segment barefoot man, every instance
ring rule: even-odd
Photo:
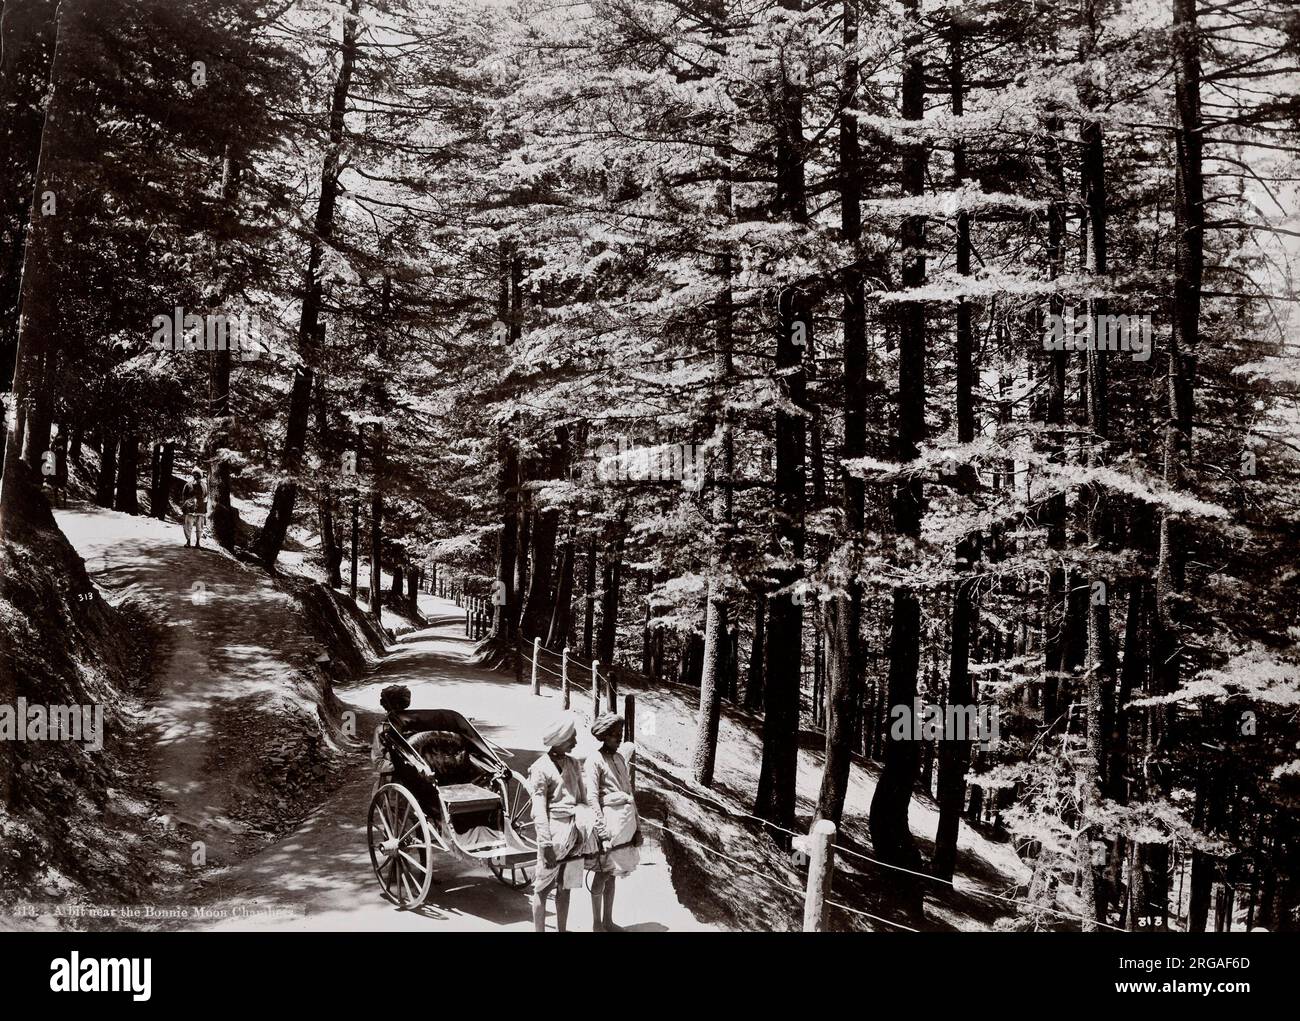
[[[598,851],[597,820],[587,803],[580,764],[569,753],[576,745],[576,727],[571,717],[565,716],[553,723],[542,736],[542,742],[549,750],[530,767],[528,782],[538,843],[538,859],[532,902],[535,931],[544,932],[547,900],[553,888],[556,895],[557,931],[565,931],[571,890],[583,886],[583,856]]]
[[[633,745],[622,746],[623,716],[607,711],[592,724],[591,732],[601,743],[601,747],[587,757],[584,769],[584,788],[590,805],[599,823],[598,827],[604,846],[594,868],[591,892],[594,931],[616,932],[622,929],[612,921],[616,880],[631,875],[639,863],[639,851],[642,841],[633,785],[626,755],[632,751]]]

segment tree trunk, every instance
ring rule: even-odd
[[[1101,809],[1108,733],[1104,716],[1108,693],[1113,697],[1115,675],[1109,635],[1110,627],[1109,604],[1111,579],[1100,577],[1090,578],[1087,635],[1085,718],[1087,753],[1084,763],[1084,819]],[[1080,135],[1082,154],[1081,178],[1085,213],[1086,270],[1091,275],[1104,277],[1107,273],[1107,207],[1104,138],[1100,121],[1085,118]],[[1105,352],[1091,346],[1087,353],[1086,413],[1092,441],[1088,453],[1089,467],[1101,467],[1099,446],[1108,440],[1108,372]],[[1092,861],[1092,844],[1097,842],[1094,828],[1089,827],[1082,842],[1085,859],[1077,864],[1083,875],[1084,914],[1090,919],[1105,921],[1108,901],[1103,875]],[[1102,486],[1091,486],[1084,494],[1088,549],[1100,549],[1106,544],[1107,494]],[[1100,0],[1088,0],[1085,12],[1085,27],[1082,59],[1091,59],[1099,30]],[[1107,311],[1105,299],[1089,299],[1088,312],[1093,329]],[[1089,86],[1082,97],[1086,107],[1092,108],[1094,87]],[[1095,931],[1095,926],[1088,919],[1083,922],[1084,931]]]
[[[1204,127],[1201,104],[1201,69],[1198,12],[1195,0],[1173,0],[1175,103],[1177,113],[1174,215],[1175,264],[1171,339],[1165,387],[1167,410],[1163,440],[1163,480],[1168,491],[1175,492],[1183,487],[1183,467],[1193,456],[1192,444],[1206,222],[1203,163]],[[1186,609],[1181,605],[1185,563],[1194,546],[1191,531],[1176,520],[1167,508],[1161,511],[1155,589],[1155,620],[1153,650],[1153,680],[1160,694],[1174,691],[1180,686]],[[1193,851],[1189,931],[1204,931],[1215,861],[1202,851]]]
[[[776,469],[771,549],[781,562],[773,573],[774,590],[769,599],[765,668],[763,745],[754,814],[786,829],[793,828],[800,710],[803,616],[802,563],[805,545],[804,518],[805,419],[797,414],[781,410],[776,413]],[[787,291],[782,295],[776,366],[791,404],[800,409],[807,404],[799,336],[812,335],[813,315],[804,294]]]
[[[151,446],[149,494],[150,506],[150,516],[161,520],[165,519],[160,498],[161,485],[160,480],[161,444],[154,442]]]
[[[530,557],[532,552],[534,513],[531,508],[531,500],[524,494],[524,483],[531,472],[523,472],[521,467],[520,494],[520,511],[518,517],[514,584],[512,590],[514,597],[513,603],[512,626],[517,630],[522,622],[522,603],[528,587],[530,572]]]
[[[65,421],[59,424],[53,443],[53,452],[55,456],[55,466],[54,485],[61,492],[65,492],[68,484],[68,459],[67,455],[68,443],[68,427]]]
[[[118,460],[118,475],[114,508],[118,511],[134,515],[139,515],[138,490],[139,442],[137,434],[131,431],[125,434],[120,442]]]
[[[761,712],[763,704],[766,612],[767,600],[765,595],[760,593],[755,596],[752,638],[745,691],[745,708],[751,712]]]
[[[350,0],[349,13],[344,16],[340,65],[331,100],[329,145],[320,178],[320,192],[304,282],[298,333],[299,350],[302,361],[295,369],[290,401],[282,466],[283,477],[277,484],[259,540],[258,557],[268,570],[273,569],[291,525],[298,484],[297,477],[305,453],[308,424],[321,329],[320,319],[322,295],[321,268],[326,246],[333,235],[345,130],[345,116],[357,51],[360,0]]]
[[[211,511],[210,528],[214,541],[229,553],[234,551],[239,516],[231,504],[231,466],[225,452],[229,443],[232,423],[230,397],[232,362],[231,352],[228,346],[209,353],[209,415],[213,420],[210,443],[207,450],[209,502]],[[227,152],[223,164],[221,191],[222,211],[233,227],[237,218],[236,207],[241,165]]]
[[[616,650],[618,615],[622,567],[622,539],[618,538],[609,544],[603,573],[601,599],[601,616],[597,654],[600,662],[607,666],[613,666]]]
[[[157,517],[161,520],[165,520],[170,510],[170,497],[175,464],[175,442],[169,440],[162,443],[159,467],[159,505]]]
[[[1044,654],[1043,714],[1046,732],[1050,736],[1062,716],[1059,696],[1071,656],[1068,648],[1070,605],[1067,586],[1068,574],[1061,564],[1066,546],[1067,496],[1062,492],[1045,500],[1043,517],[1049,547],[1053,552],[1053,562],[1048,575],[1042,639]],[[1062,456],[1066,417],[1067,351],[1050,351],[1048,392],[1045,418],[1050,430],[1047,445],[1050,458],[1059,462]],[[1049,279],[1056,280],[1064,271],[1064,245],[1066,226],[1064,199],[1051,202],[1048,211],[1047,258]],[[1061,158],[1055,147],[1048,146],[1047,170],[1054,187],[1063,196],[1067,190]],[[1058,316],[1063,312],[1063,299],[1054,293],[1048,301],[1048,314]],[[1059,117],[1048,120],[1048,129],[1054,133],[1061,130]]]
[[[728,252],[720,260],[723,285],[716,304],[716,341],[713,370],[713,401],[721,410],[714,415],[719,443],[719,459],[713,475],[714,490],[711,501],[713,544],[707,582],[700,697],[692,759],[692,773],[696,782],[705,787],[712,786],[728,647],[729,594],[721,575],[732,559],[730,545],[733,509],[733,478],[734,458],[732,424],[726,408],[732,370],[733,303],[731,281],[733,256]],[[724,186],[723,212],[731,213],[730,184]]]
[[[862,691],[861,623],[863,591],[858,571],[865,518],[865,482],[860,476],[842,472],[845,537],[855,546],[849,576],[843,579],[825,605],[827,710],[825,763],[815,816],[840,824],[847,789]],[[843,274],[844,460],[862,457],[866,452],[866,392],[868,351],[865,324],[864,285],[862,273],[854,267]],[[860,151],[856,118],[848,112],[857,96],[859,71],[854,53],[858,42],[858,0],[844,0],[842,35],[847,56],[844,74],[844,112],[840,115],[839,158],[839,183],[842,233],[847,244],[857,244],[861,237]]]
[[[940,878],[951,879],[955,871],[961,814],[965,796],[965,776],[970,763],[971,741],[945,732],[940,743],[938,759],[938,818],[931,871]],[[953,595],[947,705],[961,707],[972,705],[977,701],[968,668],[974,597],[973,583],[963,580],[956,584]],[[955,331],[957,440],[960,445],[974,442],[976,425],[974,399],[975,375],[972,306],[963,296],[957,305]],[[960,23],[953,23],[950,40],[949,79],[953,116],[964,115],[964,30]],[[964,277],[971,273],[971,217],[964,209],[957,214],[956,271]],[[979,537],[975,535],[960,539],[955,552],[959,571],[966,572],[978,555]],[[958,468],[957,490],[967,497],[978,488],[978,475],[968,463]],[[954,176],[959,187],[966,182],[966,155],[963,143],[954,143]]]
[[[1204,932],[1207,924],[1216,870],[1216,860],[1210,855],[1198,849],[1193,849],[1192,856],[1190,887],[1190,893],[1188,905],[1188,932]]]
[[[567,642],[571,625],[571,616],[575,569],[575,542],[571,535],[562,545],[559,578],[549,624],[546,646],[553,651],[561,651]]]
[[[497,492],[501,516],[501,528],[499,533],[496,570],[497,590],[501,598],[494,600],[494,613],[491,635],[496,640],[510,640],[514,637],[516,616],[514,608],[517,598],[515,588],[519,520],[518,505],[519,483],[519,459],[514,441],[503,428],[498,439],[499,470]]]
[[[883,768],[870,806],[870,829],[875,853],[889,863],[916,870],[922,864],[907,822],[910,802],[920,763],[918,742],[897,739],[891,727],[885,735]],[[916,460],[924,433],[926,337],[925,305],[916,301],[900,303],[898,406],[895,459],[901,462]],[[919,599],[911,588],[903,584],[893,589],[887,699],[888,710],[912,713],[917,690],[921,615]],[[902,115],[905,120],[920,121],[924,113],[925,81],[918,21],[921,0],[905,0],[904,7],[909,21],[906,45],[909,54],[902,75]],[[905,216],[901,227],[902,267],[900,280],[904,289],[920,286],[925,280],[925,221],[921,215]],[[892,512],[895,531],[901,536],[919,540],[923,510],[923,492],[919,479],[907,479],[896,484]],[[903,146],[902,181],[905,196],[923,195],[927,156],[923,143],[908,143]],[[900,892],[908,910],[919,914],[922,906],[921,890],[912,878],[899,872]]]
[[[754,809],[756,815],[786,829],[793,827],[801,682],[802,594],[800,586],[805,540],[804,520],[807,429],[806,369],[803,356],[814,335],[813,311],[807,295],[795,286],[777,292],[776,382],[796,410],[778,410],[774,416],[775,470],[770,549],[779,565],[772,573],[765,664],[763,746]],[[799,224],[807,223],[805,168],[806,153],[803,135],[803,86],[782,69],[776,87],[775,163],[776,185],[771,218]],[[789,11],[801,11],[800,0],[782,0],[782,6]],[[777,843],[788,847],[788,839],[782,834]]]
[[[560,514],[559,509],[551,508],[538,511],[532,541],[533,560],[522,616],[522,635],[529,640],[535,636],[548,638],[548,626],[553,615],[554,603],[552,593],[554,582],[554,561]],[[566,476],[569,451],[569,430],[562,425],[556,429],[555,441],[547,467],[547,479],[561,480]]]
[[[0,251],[0,393],[13,390],[18,346],[19,297],[23,274],[24,248],[42,144],[46,101],[52,82],[51,72],[58,5],[50,0],[9,0],[0,7],[0,34],[3,62],[0,67],[0,150],[0,224],[5,226],[4,246]],[[7,437],[10,427],[7,404],[0,400],[0,437]],[[7,443],[0,439],[0,470],[2,474]],[[21,442],[23,414],[17,415],[17,438]]]
[[[374,452],[374,485],[371,498],[371,511],[370,574],[370,612],[377,623],[382,623],[382,535],[383,497],[381,484],[384,458],[384,436],[382,423],[375,425]]]
[[[952,879],[955,871],[961,814],[965,797],[965,776],[970,763],[971,743],[964,735],[959,741],[954,734],[944,734],[939,751],[938,798],[939,816],[936,831],[932,873],[943,879]],[[969,669],[969,653],[973,605],[973,582],[961,581],[955,589],[952,610],[950,663],[946,704],[959,707],[977,704]]]
[[[34,388],[35,398],[28,410],[23,451],[24,460],[35,470],[40,471],[44,454],[49,450],[53,423],[53,392],[58,383],[57,365],[58,353],[47,349],[42,356],[39,368],[39,384]]]
[[[595,589],[596,567],[596,552],[595,543],[591,541],[588,545],[585,567],[585,593],[586,609],[584,627],[583,652],[583,658],[590,663],[593,653],[593,641],[594,619],[596,599]]]
[[[349,587],[349,596],[355,605],[358,591],[358,568],[359,524],[359,503],[354,499],[351,506],[351,541]]]
[[[343,552],[336,533],[332,490],[324,486],[318,502],[318,510],[321,541],[320,546],[321,566],[326,575],[327,585],[331,588],[338,588],[342,587],[341,564]]]
[[[67,44],[78,9],[63,4],[52,10],[30,10],[20,3],[6,3],[0,11],[0,28],[4,32],[0,66],[0,100],[4,101],[5,154],[0,163],[16,172],[12,180],[5,176],[2,203],[15,203],[13,223],[22,223],[26,195],[31,197],[25,208],[27,225],[22,243],[21,279],[12,283],[9,273],[0,274],[5,313],[21,307],[16,334],[10,339],[9,315],[1,316],[0,375],[9,378],[10,349],[14,368],[12,378],[14,422],[6,422],[4,465],[11,469],[19,456],[35,471],[49,435],[39,451],[25,449],[25,433],[31,431],[30,418],[49,403],[43,375],[50,338],[58,336],[59,251],[64,232],[73,229],[68,216],[41,216],[41,196],[48,190],[59,196],[73,193],[71,185],[59,171],[65,165],[62,158],[77,141],[69,136],[67,84],[62,84],[69,74]],[[21,490],[34,481],[28,473],[7,469],[0,480],[0,538],[7,534],[5,522],[10,513],[18,513],[24,504]],[[8,269],[17,263],[18,247],[4,255]],[[54,40],[47,79],[43,72],[50,38]],[[44,90],[49,83],[43,110],[36,94]],[[24,67],[30,81],[22,82]],[[39,137],[39,151],[31,148]],[[38,136],[35,117],[41,121]]]
[[[111,509],[114,503],[114,492],[117,473],[117,456],[118,440],[116,434],[105,430],[102,439],[102,450],[96,492],[95,502],[100,506]]]

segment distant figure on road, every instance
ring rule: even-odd
[[[191,472],[191,481],[186,484],[182,492],[183,528],[186,548],[191,545],[190,538],[192,527],[194,530],[194,548],[201,547],[202,530],[206,520],[206,508],[207,496],[200,471],[196,468]]]
[[[616,932],[622,929],[612,922],[616,879],[631,874],[640,863],[639,848],[642,842],[633,786],[627,760],[620,745],[625,721],[618,713],[609,712],[600,716],[591,727],[591,732],[601,743],[601,747],[585,759],[584,784],[589,803],[598,821],[604,847],[597,860],[591,890],[594,931]]]
[[[554,723],[542,736],[542,743],[550,750],[534,762],[529,771],[528,782],[538,844],[538,859],[532,901],[534,923],[536,932],[545,932],[546,902],[553,888],[556,894],[557,931],[566,931],[570,891],[583,885],[583,857],[595,853],[599,847],[598,828],[601,824],[588,805],[579,762],[568,754],[576,745],[576,726],[567,715]]]

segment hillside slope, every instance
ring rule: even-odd
[[[158,847],[149,823],[154,805],[147,783],[142,782],[139,741],[147,666],[155,637],[154,624],[142,603],[128,598],[110,603],[93,583],[80,556],[59,530],[45,500],[25,478],[16,511],[8,517],[0,561],[0,704],[17,707],[19,698],[43,707],[81,707],[102,713],[102,749],[91,740],[0,741],[1,769],[11,780],[7,805],[0,798],[0,905],[10,907],[21,892],[57,900],[74,895],[134,897],[154,872]]]

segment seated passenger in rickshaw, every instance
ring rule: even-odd
[[[542,742],[549,750],[530,767],[528,782],[538,845],[538,858],[532,902],[535,931],[545,931],[546,902],[553,888],[556,895],[557,931],[566,931],[570,890],[583,887],[583,858],[599,852],[602,838],[607,842],[609,836],[600,832],[604,827],[588,804],[579,761],[567,754],[577,746],[576,728],[571,718],[565,717],[553,724],[542,736]]]
[[[413,724],[407,713],[411,702],[410,689],[403,685],[390,685],[381,690],[380,703],[386,714],[386,719],[375,728],[372,738],[370,756],[378,771],[375,789],[392,780],[393,766],[381,737],[385,723],[390,723],[405,737]]]
[[[422,757],[440,783],[465,783],[473,781],[483,771],[472,761],[470,748],[461,735],[446,731],[415,731],[418,724],[408,712],[411,700],[410,689],[403,685],[390,685],[381,691],[380,702],[387,715],[385,720],[407,739],[412,749]],[[371,749],[371,759],[380,771],[376,787],[391,780],[393,767],[381,738],[384,723],[375,728]]]

